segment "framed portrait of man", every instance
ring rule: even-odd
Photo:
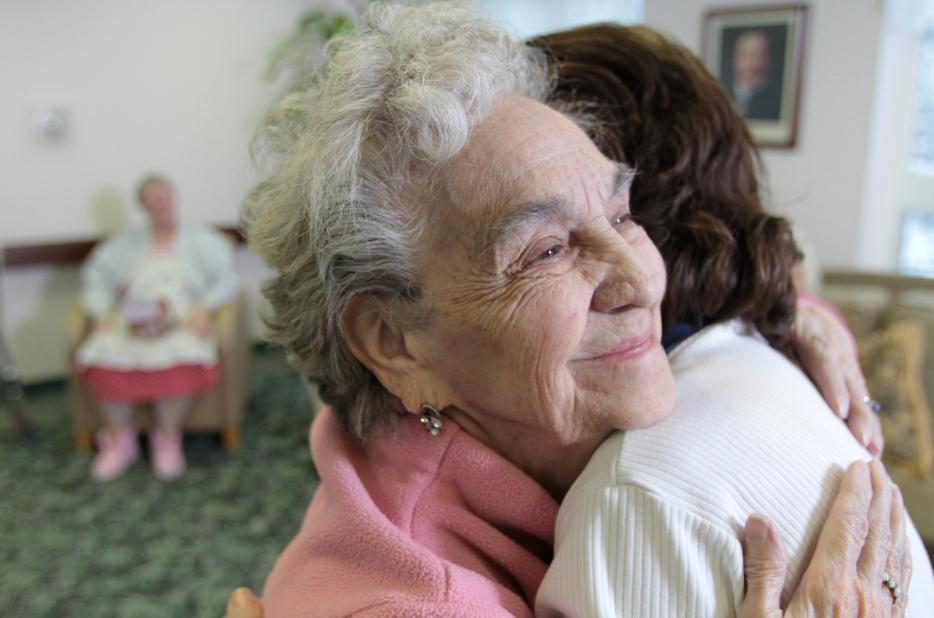
[[[796,141],[806,33],[807,6],[798,4],[713,10],[706,13],[703,42],[703,56],[707,66],[721,82],[736,110],[745,119],[757,144],[764,147],[793,147]]]

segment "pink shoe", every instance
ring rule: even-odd
[[[152,469],[156,476],[163,481],[172,481],[178,479],[185,473],[186,463],[182,447],[182,433],[167,434],[157,429],[150,431],[150,452]]]
[[[112,480],[122,476],[131,465],[136,462],[140,455],[136,431],[128,429],[114,434],[105,430],[99,431],[96,438],[98,446],[98,453],[92,462],[91,471],[91,477],[96,481],[102,482]]]

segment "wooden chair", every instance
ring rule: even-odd
[[[241,437],[240,429],[252,382],[249,370],[250,350],[247,325],[247,303],[242,293],[236,301],[224,306],[216,313],[214,324],[219,343],[219,359],[220,379],[215,387],[198,395],[183,424],[184,431],[205,431],[220,432],[224,446],[228,451],[238,448]],[[85,381],[71,377],[69,389],[69,396],[75,431],[75,446],[81,452],[91,452],[94,447],[94,433],[103,423],[98,403]],[[77,349],[90,332],[90,321],[82,309],[76,306],[66,321],[66,334],[68,341],[68,366],[73,367]],[[135,421],[137,428],[146,429],[152,425],[152,405],[142,405],[137,408]]]

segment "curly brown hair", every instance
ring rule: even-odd
[[[790,329],[796,300],[791,271],[800,257],[787,220],[765,213],[761,203],[757,175],[762,163],[743,121],[737,114],[719,83],[690,50],[646,27],[598,24],[538,37],[528,43],[544,49],[556,74],[555,102],[588,113],[595,121],[590,135],[607,157],[633,165],[639,171],[631,190],[631,206],[634,218],[643,225],[659,249],[667,265],[668,287],[662,310],[666,330],[680,322],[703,325],[739,317],[754,324],[775,348],[789,354]]]

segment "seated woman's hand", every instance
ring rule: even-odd
[[[93,334],[98,334],[110,331],[114,329],[116,324],[116,317],[112,314],[107,314],[94,319],[91,328]]]
[[[764,618],[830,616],[851,617],[902,617],[907,603],[907,586],[911,576],[911,559],[906,532],[904,511],[901,496],[878,461],[868,463],[856,462],[849,467],[821,534],[813,557],[786,609],[780,609],[780,598],[784,580],[786,562],[776,530],[762,516],[752,515],[747,523],[744,538],[744,560],[748,593],[737,615],[741,618]],[[902,587],[897,599],[883,581],[886,573]]]
[[[810,303],[798,306],[792,334],[792,342],[804,369],[814,382],[832,410],[845,421],[854,437],[874,456],[880,456],[884,447],[884,443],[880,424],[877,416],[870,408],[871,401],[867,401],[868,392],[863,374],[860,368],[856,348],[851,334],[839,317],[820,304]]]
[[[199,337],[203,339],[208,337],[211,333],[212,329],[211,316],[209,311],[200,304],[193,309],[188,318],[187,323],[187,328],[193,332]]]
[[[263,618],[263,611],[260,601],[250,589],[244,587],[240,587],[235,589],[229,598],[226,610],[225,618]]]
[[[175,326],[167,300],[163,298],[158,300],[126,301],[123,306],[123,316],[130,332],[136,337],[149,338],[161,337]]]

